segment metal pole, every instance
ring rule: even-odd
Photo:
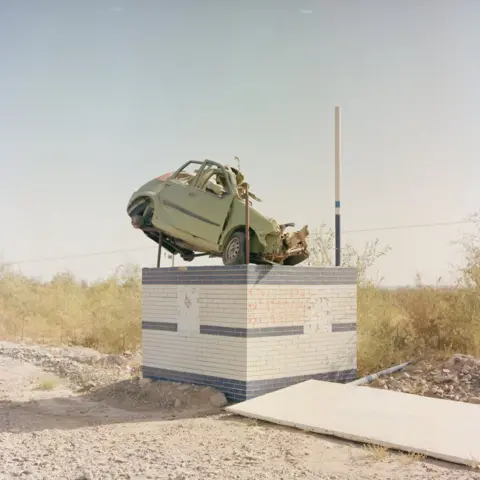
[[[341,122],[340,107],[336,105],[335,110],[335,266],[339,267],[341,264],[341,235],[340,231],[341,227],[341,213],[340,190],[341,144]]]
[[[245,263],[248,265],[250,262],[250,220],[249,199],[249,187],[247,183],[245,183]]]
[[[162,245],[163,237],[162,233],[159,233],[158,244],[157,263],[157,268],[160,268],[161,259]]]
[[[348,383],[348,384],[353,385],[362,385],[371,383],[379,378],[379,377],[392,374],[398,372],[406,367],[411,364],[411,360],[402,364],[386,369],[374,374],[369,375]]]

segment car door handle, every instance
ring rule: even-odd
[[[195,192],[191,192],[187,195],[192,196],[196,196],[196,193]]]

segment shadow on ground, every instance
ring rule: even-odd
[[[32,432],[48,429],[71,429],[121,423],[169,421],[218,415],[222,413],[222,408],[212,405],[210,400],[215,391],[209,388],[157,382],[139,388],[138,383],[127,380],[87,391],[73,394],[59,387],[47,392],[34,391],[30,400],[20,401],[4,400],[0,401],[0,431],[22,433]]]

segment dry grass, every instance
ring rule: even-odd
[[[48,379],[43,379],[39,384],[37,388],[39,390],[47,391],[52,390],[56,387],[56,383],[54,380]]]
[[[422,461],[426,459],[426,455],[418,453],[408,452],[409,453],[402,454],[400,457],[400,462],[404,464],[404,465],[408,465],[415,462],[420,461]]]
[[[388,458],[391,451],[386,447],[381,445],[373,444],[363,444],[362,447],[365,452],[371,457],[377,461],[382,461]],[[425,460],[426,456],[422,454],[418,453],[408,452],[407,453],[395,451],[393,453],[399,454],[398,458],[401,463],[405,465],[408,465],[418,461],[422,461]]]
[[[381,461],[386,459],[389,455],[389,450],[385,447],[380,445],[372,444],[364,444],[362,447],[367,454],[372,457],[377,461]]]
[[[0,272],[0,338],[56,344],[83,345],[109,353],[138,349],[141,338],[140,311],[141,306],[139,274],[137,270],[120,273],[106,280],[88,285],[67,274],[58,275],[50,282],[43,283],[19,274]],[[446,289],[427,287],[391,291],[364,284],[358,290],[358,366],[360,374],[368,374],[404,361],[429,356],[444,357],[456,352],[480,356],[480,283],[471,283],[471,287]]]
[[[108,353],[121,352],[138,348],[141,334],[140,317],[140,287],[136,273],[119,274],[104,281],[89,285],[75,280],[71,275],[66,274],[58,275],[50,282],[43,283],[18,274],[5,272],[0,275],[0,336],[9,339],[44,343],[88,346]]]
[[[479,470],[480,468],[480,461],[476,460],[477,459],[472,459],[470,465],[469,465],[471,469],[475,470]]]
[[[365,374],[412,359],[426,357],[445,357],[455,352],[480,356],[480,287],[446,289],[430,287],[423,287],[391,291],[371,287],[359,287],[358,302],[358,328],[359,340],[358,361],[360,373]]]

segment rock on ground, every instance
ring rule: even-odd
[[[213,389],[161,382],[151,382],[137,378],[138,364],[130,357],[110,357],[85,349],[59,349],[0,343],[0,480],[22,479],[41,480],[112,480],[116,479],[195,480],[205,479],[240,480],[354,480],[370,479],[385,480],[480,480],[480,473],[474,470],[399,454],[379,455],[353,444],[222,413],[219,407],[225,403],[224,397]]]
[[[446,361],[421,361],[409,366],[404,370],[393,375],[380,378],[372,383],[372,387],[380,388],[427,396],[471,403],[480,404],[480,359],[471,356],[456,354]]]

